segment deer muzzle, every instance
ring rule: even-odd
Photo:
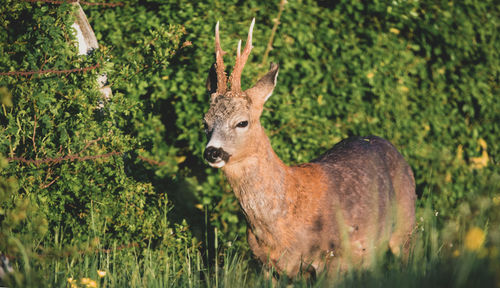
[[[204,154],[204,158],[208,161],[210,166],[217,168],[222,168],[226,163],[229,159],[230,155],[225,151],[221,148],[217,148],[212,146],[210,146],[205,149]]]

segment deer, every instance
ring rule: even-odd
[[[247,240],[252,253],[269,270],[292,277],[300,275],[313,275],[325,271],[330,275],[337,271],[345,271],[353,267],[368,267],[377,253],[386,253],[389,249],[398,257],[408,255],[409,243],[415,224],[415,183],[412,169],[395,147],[388,141],[377,136],[353,137],[342,140],[322,155],[308,163],[292,166],[286,166],[275,153],[260,121],[265,102],[269,99],[276,85],[279,65],[271,62],[269,71],[250,88],[245,91],[241,90],[241,75],[252,49],[252,35],[255,22],[255,17],[250,26],[245,46],[241,52],[241,39],[238,43],[236,60],[231,75],[227,78],[223,58],[226,52],[221,49],[218,21],[215,27],[215,62],[209,73],[207,86],[210,96],[210,106],[203,119],[208,142],[202,155],[210,166],[221,169],[235,194],[247,223]]]

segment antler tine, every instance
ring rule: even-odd
[[[237,50],[237,58],[240,57],[241,53],[241,42],[242,44],[241,38],[238,43]]]
[[[240,53],[241,43],[241,39],[238,45],[237,56],[235,65],[232,73],[230,78],[231,84],[231,90],[237,92],[241,92],[241,75],[246,62],[250,54],[252,48],[252,40],[253,28],[255,23],[255,19],[254,17],[250,26],[247,39],[242,53]]]
[[[215,45],[216,63],[215,65],[217,77],[217,88],[216,92],[219,94],[223,94],[226,92],[227,88],[227,79],[224,66],[223,57],[226,52],[222,50],[221,45],[220,47],[219,26],[219,21],[218,21],[215,28]]]

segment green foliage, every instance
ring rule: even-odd
[[[144,79],[153,78],[168,62],[179,45],[182,29],[179,25],[148,27],[146,37],[138,39],[123,61],[110,62],[112,56],[106,46],[89,56],[78,56],[71,26],[74,21],[72,5],[21,4],[2,5],[3,24],[0,69],[4,71],[18,71],[51,69],[62,70],[91,66],[98,62],[103,68],[84,73],[52,74],[29,77],[1,77],[2,95],[12,95],[12,103],[4,100],[1,123],[0,153],[11,158],[10,165],[4,169],[3,175],[16,176],[19,187],[18,195],[39,208],[48,220],[50,231],[42,243],[89,241],[97,236],[104,244],[136,242],[143,244],[144,239],[159,241],[163,239],[169,224],[163,218],[170,207],[165,191],[157,191],[152,183],[155,176],[147,174],[144,161],[140,161],[139,156],[152,158],[151,162],[166,162],[155,173],[172,177],[177,170],[176,149],[165,145],[162,136],[163,126],[158,116],[152,115],[150,103],[142,100],[137,88],[144,92],[149,84]],[[97,87],[97,75],[104,72],[113,74],[113,81],[131,84],[120,91],[118,84],[110,101],[102,100]],[[118,66],[134,58],[126,67]],[[28,225],[24,231],[31,231]]]
[[[0,168],[0,251],[21,259],[23,252],[29,260],[16,262],[23,273],[14,282],[25,285],[30,263],[51,275],[47,282],[65,285],[67,278],[95,277],[95,270],[111,265],[109,285],[147,286],[144,281],[157,281],[155,285],[210,286],[215,272],[202,265],[208,255],[201,255],[191,233],[210,247],[214,226],[220,231],[219,240],[242,248],[236,252],[245,255],[245,224],[239,206],[221,172],[208,167],[201,158],[205,143],[201,120],[209,105],[204,80],[213,61],[214,24],[219,19],[223,49],[229,52],[225,60],[232,66],[238,38],[245,39],[249,22],[255,16],[254,47],[243,76],[243,89],[251,86],[267,69],[270,63],[261,63],[280,2],[127,0],[124,7],[83,6],[101,47],[88,56],[78,56],[71,26],[74,20],[72,6],[4,0],[0,6],[0,71],[66,70],[100,64],[100,68],[80,73],[22,76],[0,76],[0,154],[5,157]],[[385,278],[389,286],[413,280],[417,283],[432,283],[432,268],[449,267],[442,272],[452,278],[455,270],[478,273],[499,258],[491,251],[500,246],[498,205],[500,176],[499,156],[500,114],[498,21],[500,12],[494,1],[473,2],[465,1],[378,1],[287,1],[268,60],[281,64],[278,84],[261,117],[277,153],[288,165],[312,160],[346,136],[374,134],[392,141],[415,170],[420,211],[425,220],[439,214],[422,234],[425,244],[408,271],[393,267],[394,278],[382,272],[354,275],[339,286]],[[267,281],[252,274],[251,265],[240,258],[232,270],[220,273],[230,286],[266,285]],[[452,258],[472,225],[483,228],[487,236],[485,250]],[[103,101],[97,87],[96,77],[105,72],[114,96]],[[92,253],[133,243],[139,245],[132,250]],[[75,259],[65,267],[63,257]],[[470,282],[453,282],[465,286]]]
[[[427,191],[442,215],[452,216],[458,203],[469,200],[479,194],[489,194],[498,192],[498,143],[500,104],[495,99],[498,94],[498,41],[495,36],[499,11],[490,1],[475,5],[464,3],[405,2],[364,4],[359,2],[341,1],[335,5],[320,1],[292,1],[285,6],[270,59],[281,64],[278,85],[263,114],[262,120],[270,135],[273,146],[281,158],[290,164],[310,161],[342,138],[352,135],[374,134],[390,139],[406,157],[415,171],[419,195]],[[193,44],[177,51],[174,64],[165,68],[166,81],[159,90],[170,104],[166,110],[173,115],[165,125],[176,126],[166,130],[168,143],[178,148],[179,153],[188,160],[180,165],[184,179],[189,182],[198,201],[209,209],[212,223],[233,239],[236,231],[243,231],[242,216],[235,217],[238,206],[233,197],[226,194],[230,189],[220,173],[206,167],[201,158],[205,143],[200,120],[208,105],[204,84],[207,71],[213,61],[213,28],[216,20],[220,20],[222,47],[234,57],[225,57],[228,63],[233,64],[237,39],[245,39],[249,23],[254,16],[258,20],[254,35],[254,49],[245,70],[243,86],[248,87],[266,71],[269,63],[260,64],[278,9],[278,3],[204,2],[161,3],[149,0],[145,6],[171,22],[182,24],[186,31],[185,40]],[[120,29],[112,29],[106,38],[115,40],[114,33],[121,34]],[[100,9],[93,17],[97,18],[103,13]],[[94,29],[101,31],[98,23]]]

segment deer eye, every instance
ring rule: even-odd
[[[203,121],[204,130],[206,134],[209,134],[211,132],[210,129],[209,124],[208,126],[207,122]]]
[[[248,125],[248,121],[243,121],[239,122],[236,126],[236,127],[241,128],[247,127]]]

